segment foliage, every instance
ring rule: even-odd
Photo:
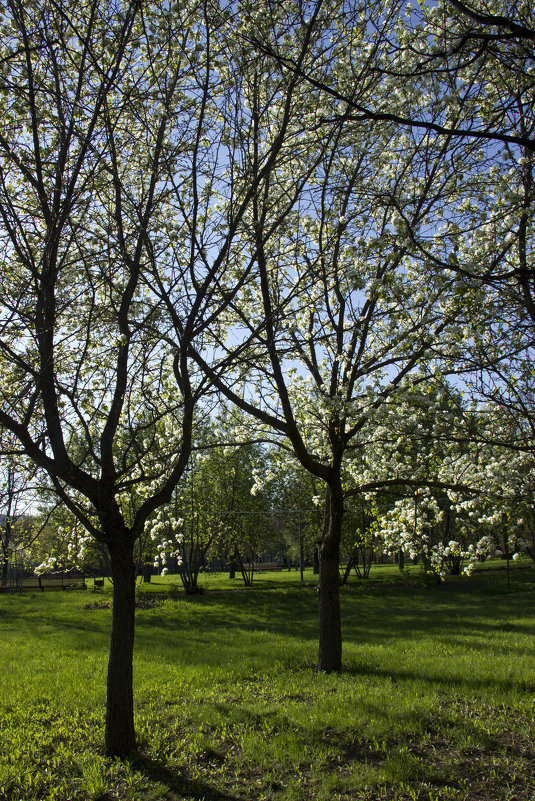
[[[178,559],[178,568],[185,589],[192,594],[199,591],[199,572],[212,563],[226,566],[238,556],[248,563],[253,563],[259,554],[268,546],[272,533],[270,508],[264,493],[252,493],[255,472],[265,465],[265,454],[260,447],[253,445],[218,445],[216,441],[206,440],[206,436],[199,437],[184,477],[175,490],[170,504],[161,508],[152,526],[151,535],[165,573],[173,562],[173,558]],[[215,432],[210,432],[211,440]]]

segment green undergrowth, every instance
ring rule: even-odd
[[[237,801],[373,801],[377,800],[532,801],[535,778],[534,570],[526,568],[513,570],[508,587],[504,570],[485,569],[469,579],[452,579],[432,590],[386,570],[378,580],[356,582],[342,589],[345,672],[334,676],[314,672],[317,645],[316,592],[313,582],[268,579],[252,589],[224,588],[185,598],[169,582],[138,589],[135,671],[138,753],[122,763],[102,754],[106,661],[110,622],[109,592],[56,592],[0,597],[0,799],[12,801],[110,801],[176,801],[194,799]]]

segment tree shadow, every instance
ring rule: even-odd
[[[214,631],[235,630],[257,632],[262,631],[291,636],[298,634],[300,639],[315,639],[317,635],[317,609],[316,591],[279,589],[278,593],[269,588],[247,588],[238,590],[220,590],[216,592],[208,591],[202,595],[177,599],[177,613],[183,603],[191,609],[206,610],[208,614],[204,617],[196,618],[193,623],[188,619],[187,625],[193,627],[200,636]],[[138,634],[142,637],[144,629],[150,632],[156,626],[163,630],[176,631],[184,627],[184,619],[179,616],[172,617],[155,609],[150,611],[149,616],[140,615],[136,622]]]
[[[461,675],[441,675],[437,673],[429,675],[422,671],[389,666],[384,668],[361,663],[352,663],[349,659],[349,663],[344,665],[343,674],[358,677],[372,677],[390,681],[394,684],[398,682],[411,684],[416,681],[427,685],[439,687],[446,691],[452,691],[460,687],[468,688],[478,691],[489,691],[493,690],[505,692],[516,688],[519,692],[526,692],[531,693],[535,692],[535,682],[529,677],[518,679],[496,675],[493,678]]]
[[[150,758],[142,754],[138,754],[132,760],[133,767],[151,781],[163,784],[171,791],[178,794],[180,799],[193,799],[197,801],[239,801],[237,797],[223,792],[201,781],[186,778],[173,771],[162,762]]]

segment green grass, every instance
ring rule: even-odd
[[[136,719],[140,748],[138,756],[125,763],[102,756],[105,676],[110,619],[109,590],[0,596],[0,800],[19,801],[67,800],[178,801],[185,799],[272,801],[373,801],[377,800],[533,801],[535,782],[535,644],[535,571],[516,567],[508,589],[504,570],[484,569],[470,579],[452,579],[432,591],[419,586],[415,570],[402,580],[394,567],[375,568],[370,581],[355,581],[342,591],[345,672],[340,675],[316,674],[316,590],[310,573],[302,586],[296,571],[264,575],[251,590],[222,577],[204,577],[205,594],[190,599],[176,594],[170,576],[139,589],[135,659]]]

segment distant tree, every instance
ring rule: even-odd
[[[190,595],[200,591],[199,574],[213,558],[226,564],[233,560],[241,567],[246,583],[252,583],[253,569],[245,569],[244,565],[251,565],[269,540],[272,529],[271,511],[268,498],[261,492],[253,494],[254,474],[264,466],[261,447],[253,444],[233,445],[217,442],[217,438],[228,438],[229,432],[223,432],[220,428],[209,425],[197,440],[186,472],[174,491],[171,502],[161,508],[154,519],[152,537],[164,569],[176,559],[180,576],[185,590]]]
[[[1,585],[6,587],[10,562],[21,564],[32,542],[36,529],[33,518],[34,511],[33,506],[36,491],[34,470],[15,452],[10,453],[4,436],[4,447],[9,452],[0,458],[0,537]]]
[[[340,581],[342,585],[347,583],[353,569],[359,578],[368,578],[375,557],[378,551],[382,552],[378,531],[379,526],[378,521],[379,516],[378,497],[365,498],[367,497],[359,496],[348,503],[344,519],[344,528],[341,545],[346,552],[346,562],[345,569],[341,572]]]
[[[369,476],[378,479],[391,473],[395,464],[398,479],[391,483],[390,502],[380,511],[378,535],[385,550],[393,555],[402,551],[420,563],[425,571],[439,576],[448,573],[470,572],[477,560],[500,549],[510,555],[522,548],[529,551],[532,498],[533,450],[526,433],[525,420],[500,404],[482,404],[472,399],[469,393],[442,380],[408,390],[383,408],[374,421],[376,440],[381,446],[368,452],[366,468]]]
[[[266,454],[267,459],[264,471],[255,475],[255,483],[269,495],[272,508],[276,510],[275,517],[283,544],[284,551],[288,561],[304,568],[306,562],[312,565],[314,552],[318,545],[321,529],[322,507],[321,483],[285,451],[272,447]]]

